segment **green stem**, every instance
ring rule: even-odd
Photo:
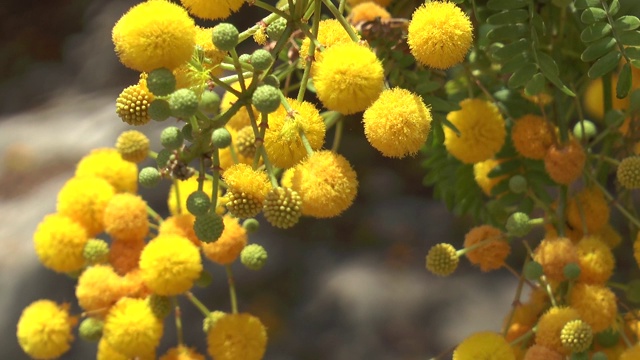
[[[190,292],[186,292],[185,295],[199,310],[205,317],[208,317],[211,313],[203,303],[198,299]]]
[[[232,312],[233,314],[237,314],[238,312],[237,300],[236,295],[235,284],[233,274],[230,265],[226,265],[225,268],[226,270],[229,287],[230,297]]]
[[[314,152],[307,137],[306,136],[302,128],[300,128],[299,131],[299,135],[301,139],[303,145],[308,155],[312,155]]]
[[[271,13],[276,15],[274,19],[268,19],[272,16],[271,15],[262,20],[266,23],[269,24],[275,20],[275,18],[280,17],[287,19],[291,19],[290,18],[289,14],[271,5],[259,0],[254,0],[252,4],[270,12]],[[285,9],[285,10],[288,9],[288,4]],[[268,23],[267,20],[272,20]]]
[[[175,311],[174,310],[177,335],[178,346],[182,346],[184,343],[184,339],[182,322],[181,317],[181,312],[177,299],[177,297],[172,297],[172,301],[174,305]]]
[[[298,93],[297,99],[300,103],[303,101],[308,82],[310,75],[312,64],[314,60],[314,56],[316,47],[316,42],[310,40],[309,50],[307,56],[304,70],[303,75]],[[316,5],[311,33],[312,34],[318,34],[320,18],[321,10],[321,2],[318,0],[314,1]]]
[[[332,146],[331,151],[333,152],[337,152],[341,141],[344,125],[344,121],[342,118],[337,122]]]
[[[162,224],[163,220],[163,218],[153,209],[148,205],[147,206],[147,214],[154,220],[159,224]]]
[[[520,299],[525,280],[524,276],[520,275],[514,299],[512,303],[513,305],[511,309],[510,313],[506,322],[506,325],[503,330],[503,337],[506,337],[508,330],[515,313],[516,308],[520,302]],[[524,269],[529,261],[530,261],[528,256],[526,256],[522,271],[524,272]]]

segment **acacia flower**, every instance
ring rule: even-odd
[[[88,240],[87,232],[80,224],[68,217],[60,214],[52,214],[46,216],[38,226],[34,234],[34,245],[36,253],[40,261],[44,266],[57,272],[73,272],[81,269],[84,264],[83,249]]]
[[[238,11],[244,3],[244,0],[217,0],[213,1],[209,0],[180,0],[183,5],[189,12],[191,14],[197,17],[208,20],[212,20],[225,19],[230,16],[232,12]]]
[[[617,299],[615,294],[607,287],[600,285],[593,285],[582,283],[577,283],[571,290],[568,301],[571,306],[575,308],[580,315],[581,319],[591,326],[594,333],[602,332],[614,324],[617,314]]]
[[[523,360],[563,360],[564,356],[561,354],[544,346],[535,344],[528,348],[524,356]]]
[[[370,48],[353,42],[335,44],[324,51],[321,60],[317,62],[313,77],[314,84],[319,99],[327,109],[334,110],[346,115],[356,113],[364,110],[375,101],[383,89],[384,71],[381,63]]]
[[[423,65],[438,69],[447,69],[463,61],[471,46],[473,38],[473,27],[469,18],[462,10],[453,3],[446,1],[432,1],[421,6],[415,11],[409,24],[407,41],[413,56]]]
[[[159,360],[205,360],[205,357],[197,352],[195,349],[189,348],[183,345],[179,345],[170,349],[169,349],[165,355],[161,356]]]
[[[320,21],[318,31],[316,38],[320,44],[326,49],[334,45],[344,43],[349,43],[353,42],[346,30],[338,20],[334,19],[326,19]],[[302,66],[306,65],[306,59],[309,53],[310,39],[306,36],[300,47],[299,53],[300,55],[300,62]],[[323,52],[316,46],[314,55],[313,56],[315,62],[319,61],[323,56]],[[357,33],[356,29],[352,27],[355,33]]]
[[[105,231],[111,236],[117,238],[145,238],[149,231],[149,224],[147,212],[147,204],[140,196],[128,193],[115,194],[107,205],[104,211],[104,217]]]
[[[599,236],[588,236],[579,241],[576,247],[578,255],[578,263],[581,270],[579,280],[584,283],[595,284],[604,284],[612,276],[615,265],[615,259],[611,250],[603,241],[601,241]]]
[[[573,307],[552,307],[543,315],[539,318],[535,339],[535,343],[564,355],[567,355],[571,352],[563,346],[561,339],[561,331],[568,322],[579,319],[580,315]]]
[[[159,234],[168,235],[179,235],[188,239],[197,246],[200,246],[200,241],[197,237],[193,228],[195,220],[195,216],[189,213],[182,213],[184,214],[174,215],[167,218],[160,224],[158,231]]]
[[[390,19],[391,17],[390,13],[383,7],[376,3],[372,1],[366,1],[353,6],[349,15],[348,19],[351,24],[357,24],[361,22],[366,22],[375,20],[376,18],[380,18],[382,20]]]
[[[549,279],[555,281],[562,281],[566,280],[564,273],[564,267],[570,263],[578,263],[578,256],[577,249],[569,238],[563,237],[549,237],[544,239],[543,239],[534,251],[534,260],[542,265],[545,276]]]
[[[95,265],[84,270],[78,279],[75,293],[79,304],[82,309],[88,312],[92,312],[93,316],[101,317],[108,312],[109,308],[115,304],[124,294],[123,289],[123,280],[114,270],[110,265]]]
[[[115,50],[121,62],[128,67],[141,72],[149,72],[155,69],[164,67],[171,70],[176,68],[190,59],[194,50],[196,33],[195,24],[184,8],[165,0],[149,0],[133,7],[117,21],[112,32],[112,39],[115,46]]]
[[[129,358],[149,354],[154,352],[159,343],[163,333],[163,322],[155,316],[146,299],[137,299],[125,297],[119,300],[111,309],[105,319],[103,331],[103,338],[115,352],[123,354]]]
[[[477,332],[468,337],[459,344],[454,351],[453,356],[453,360],[515,360],[515,356],[508,342],[503,337],[498,334],[493,332],[486,331],[484,332]]]
[[[113,187],[105,180],[101,178],[93,176],[80,177],[76,176],[67,181],[59,192],[57,199],[57,209],[59,213],[72,219],[84,227],[87,231],[87,236],[93,237],[104,230],[104,212],[108,204],[114,195],[115,191]]]
[[[217,263],[224,265],[230,264],[237,259],[243,249],[246,245],[248,241],[247,231],[240,224],[237,218],[234,218],[228,215],[223,216],[224,229],[221,235],[216,241],[208,243],[203,243],[201,244],[204,255],[211,260]]]
[[[550,146],[544,158],[545,170],[556,183],[563,185],[569,185],[580,177],[586,161],[586,154],[581,144],[576,139],[572,139],[566,144],[554,144]]]
[[[532,114],[528,114],[516,120],[511,130],[511,138],[516,151],[526,158],[541,160],[544,158],[548,148],[554,143],[555,137],[552,126],[542,117]]]
[[[465,254],[471,263],[479,266],[481,270],[485,272],[497,269],[503,266],[506,258],[509,254],[511,249],[507,240],[501,230],[488,225],[482,225],[472,229],[465,235],[464,246],[466,249],[485,241],[487,242],[466,252]]]
[[[137,268],[142,250],[145,246],[144,238],[113,238],[111,244],[109,255],[109,262],[118,274],[124,275]]]
[[[150,142],[146,135],[136,130],[129,130],[120,134],[116,142],[116,148],[124,160],[135,163],[139,163],[145,160],[148,155]]]
[[[399,88],[393,88],[382,92],[379,97],[363,114],[364,132],[370,144],[385,156],[401,158],[410,155],[415,155],[425,142],[431,127],[431,112],[419,96],[407,90]]]
[[[217,360],[258,360],[262,359],[265,351],[267,339],[267,334],[265,328],[258,318],[246,313],[240,314],[227,314],[218,319],[208,332],[207,340],[208,344],[208,354]]]
[[[32,303],[23,310],[17,325],[17,337],[20,345],[24,352],[34,359],[50,359],[59,357],[70,349],[70,344],[73,339],[72,328],[77,323],[77,319],[69,314],[67,305],[60,306],[51,300],[39,300]]]
[[[233,214],[238,217],[246,218],[256,216],[262,209],[264,200],[270,188],[269,181],[267,175],[264,171],[253,170],[251,166],[244,164],[236,164],[225,170],[223,177],[228,187],[226,196],[229,201],[226,205],[228,210]]]
[[[583,189],[569,199],[566,210],[566,219],[569,225],[580,230],[585,229],[590,233],[596,233],[602,230],[609,220],[610,214],[610,210],[608,202],[599,188],[594,186]]]
[[[494,177],[489,177],[489,173],[495,168],[501,164],[502,160],[497,160],[493,158],[488,159],[480,162],[475,163],[473,167],[474,179],[478,185],[487,196],[492,196],[491,192],[494,186],[501,182],[501,181],[507,177],[507,175],[502,175]]]
[[[449,152],[455,157],[464,163],[470,164],[479,162],[490,158],[496,154],[502,147],[506,138],[505,122],[497,107],[492,103],[479,99],[466,99],[460,102],[461,110],[450,112],[447,116],[447,120],[454,124],[460,133],[460,137],[449,127],[444,127],[445,139],[444,144]]]
[[[138,170],[136,164],[124,160],[115,148],[101,148],[93,150],[87,155],[82,158],[77,165],[75,175],[76,177],[95,176],[105,179],[115,188],[116,192],[129,192],[134,193],[137,191],[138,175]]]
[[[122,121],[130,125],[137,126],[147,124],[151,119],[149,112],[150,105],[154,100],[154,96],[147,87],[146,82],[146,73],[141,74],[139,82],[124,89],[119,95],[116,101],[116,112]],[[146,157],[147,153],[144,153],[144,157]]]

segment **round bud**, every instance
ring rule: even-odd
[[[596,334],[596,339],[599,345],[606,348],[612,347],[619,343],[620,337],[620,333],[612,328],[609,328]]]
[[[139,163],[147,158],[149,150],[149,139],[142,133],[136,130],[129,130],[120,134],[116,142],[116,148],[124,160],[135,163]]]
[[[269,51],[263,49],[255,50],[251,56],[251,63],[255,70],[263,71],[268,69],[271,65],[273,61],[273,57],[271,55]]]
[[[249,270],[259,270],[263,267],[267,260],[267,253],[265,249],[261,245],[255,244],[250,244],[242,250],[240,255],[242,264],[246,266]]]
[[[196,235],[200,240],[207,243],[215,241],[220,237],[224,229],[224,225],[223,220],[221,216],[215,213],[207,213],[207,214],[196,217],[193,227]]]
[[[101,239],[89,239],[86,243],[83,250],[83,256],[88,264],[95,264],[104,263],[108,261],[109,254],[110,250],[107,242]]]
[[[171,313],[172,309],[172,305],[171,298],[166,296],[161,296],[156,294],[152,294],[148,299],[149,303],[149,307],[150,307],[154,315],[159,319],[163,319]]]
[[[205,215],[208,211],[211,204],[209,197],[204,191],[195,191],[188,196],[187,201],[187,210],[195,216]]]
[[[240,56],[239,54],[238,60],[243,63],[249,64],[251,59],[251,55],[249,54],[241,54]]]
[[[527,189],[527,181],[525,177],[521,175],[513,175],[509,180],[509,188],[512,192],[517,194],[525,192]]]
[[[627,299],[631,302],[636,304],[640,303],[640,280],[636,279],[630,281],[626,290],[625,294]]]
[[[230,132],[225,128],[218,128],[213,131],[211,137],[212,143],[215,147],[220,148],[224,148],[228,147],[231,143],[232,139]]]
[[[172,115],[176,117],[185,119],[190,117],[195,114],[198,108],[199,103],[198,98],[194,91],[187,89],[178,89],[169,96],[169,104],[171,111]]]
[[[531,230],[532,227],[529,223],[530,218],[527,214],[520,212],[516,212],[511,215],[507,220],[506,225],[506,229],[509,234],[513,236],[520,237],[527,235]]]
[[[193,141],[192,125],[189,123],[188,123],[184,125],[181,131],[183,136],[185,140],[192,141]]]
[[[176,80],[174,74],[169,69],[165,68],[159,68],[152,71],[148,74],[147,81],[147,87],[154,95],[159,96],[165,96],[171,94],[175,90],[176,84]]]
[[[581,140],[593,138],[597,133],[597,129],[595,124],[591,121],[588,120],[584,120],[575,124],[573,128],[573,133],[575,137]]]
[[[280,86],[280,81],[277,76],[276,76],[272,74],[267,76],[263,79],[263,84],[269,85],[274,87],[279,88]]]
[[[159,183],[161,179],[161,175],[157,168],[151,167],[146,167],[142,169],[141,168],[138,179],[141,185],[146,188],[150,188],[154,187]]]
[[[104,323],[103,321],[92,317],[88,317],[81,322],[78,329],[79,336],[85,341],[94,342],[99,341],[102,335]]]
[[[258,111],[264,113],[269,113],[273,112],[279,108],[280,104],[280,91],[278,88],[268,85],[261,85],[257,87],[252,96],[252,102]]]
[[[574,280],[578,278],[580,276],[581,270],[579,264],[575,263],[568,263],[568,264],[564,266],[563,271],[565,277],[570,280]]]
[[[229,23],[220,23],[213,28],[212,35],[212,41],[216,48],[225,51],[229,51],[235,48],[238,42],[239,34],[237,28],[233,25]]]
[[[221,100],[218,94],[214,92],[206,90],[202,94],[200,99],[199,108],[201,111],[207,114],[216,114],[219,112],[219,108],[221,103]]]
[[[203,330],[206,334],[209,330],[215,326],[216,322],[224,316],[227,314],[219,310],[218,312],[217,310],[212,312],[203,320]]]
[[[235,148],[237,152],[245,157],[249,158],[253,158],[255,156],[257,149],[255,145],[256,141],[255,135],[253,129],[252,125],[248,125],[237,131],[235,139]]]
[[[280,17],[267,26],[266,31],[266,32],[268,36],[271,40],[278,40],[283,34],[286,28],[287,22],[287,20],[281,17]]]
[[[163,149],[158,152],[156,159],[156,162],[159,168],[163,168],[166,166],[170,159],[172,155],[172,151],[167,149]]]
[[[169,104],[167,101],[160,99],[156,99],[149,104],[148,113],[150,118],[156,121],[164,121],[171,116],[171,109]]]
[[[636,189],[640,188],[640,156],[631,156],[622,160],[619,165],[616,174],[618,182],[626,189]]]
[[[213,279],[211,274],[208,271],[205,270],[201,271],[200,276],[195,280],[194,284],[199,287],[204,288],[208,287],[212,282]]]
[[[529,261],[524,267],[524,277],[528,280],[536,280],[540,278],[543,274],[543,268],[541,264],[535,261]]]
[[[161,132],[160,139],[161,143],[166,149],[173,150],[180,148],[183,144],[184,138],[180,129],[176,127],[172,126],[166,128]]]
[[[446,243],[441,243],[432,247],[429,251],[426,257],[426,269],[432,273],[439,276],[447,276],[453,273],[458,266],[459,260],[456,249],[450,244]]]
[[[245,219],[242,225],[249,234],[254,233],[259,229],[259,221],[254,218],[249,218]]]
[[[560,335],[562,344],[564,348],[574,353],[580,353],[586,351],[591,345],[593,339],[593,335],[591,326],[581,320],[577,319],[578,320],[572,320],[566,323],[562,329]]]

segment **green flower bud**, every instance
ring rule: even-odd
[[[186,119],[190,117],[196,113],[199,104],[197,94],[196,96],[195,92],[189,89],[178,89],[169,96],[169,103],[172,115],[179,118]]]
[[[154,315],[159,319],[163,319],[171,313],[173,305],[170,297],[157,295],[158,294],[153,294],[148,298],[149,303],[149,307],[150,307]]]
[[[176,80],[174,75],[169,69],[165,68],[159,68],[152,71],[148,74],[147,81],[147,88],[156,96],[165,96],[171,94],[175,90],[176,84]]]
[[[530,218],[527,214],[520,212],[516,212],[511,215],[507,220],[506,229],[511,236],[521,237],[526,235],[530,232],[532,227],[529,223]]]
[[[232,139],[230,132],[225,128],[218,128],[213,131],[211,137],[212,143],[215,147],[220,148],[224,148],[228,147],[231,143]]]
[[[186,123],[181,130],[182,134],[184,139],[189,141],[193,141],[192,126],[190,123]]]
[[[204,91],[201,96],[199,105],[199,109],[203,112],[209,114],[216,114],[219,112],[219,108],[221,103],[221,99],[217,93],[210,91]]]
[[[535,261],[530,261],[525,265],[523,273],[525,278],[528,280],[536,280],[540,278],[543,274],[543,268],[541,264]]]
[[[280,17],[267,26],[266,31],[266,32],[268,36],[271,40],[278,40],[283,34],[286,28],[287,23],[286,19]]]
[[[172,126],[164,129],[161,134],[160,139],[161,143],[166,149],[173,150],[180,148],[183,144],[184,138],[180,129],[176,127]]]
[[[171,116],[171,109],[169,104],[167,101],[160,99],[156,99],[149,104],[148,113],[150,118],[154,120],[159,122],[164,121]]]
[[[240,56],[239,54],[238,60],[242,63],[244,63],[249,64],[251,60],[251,55],[247,54],[241,54]]]
[[[265,264],[267,260],[267,253],[265,249],[261,245],[255,244],[250,244],[242,250],[240,255],[242,264],[246,266],[249,270],[260,270]]]
[[[257,87],[252,96],[252,102],[255,107],[259,111],[263,113],[271,113],[278,109],[280,105],[280,91],[279,89],[269,85],[261,85]]]
[[[171,157],[172,153],[172,151],[167,149],[163,149],[158,152],[156,159],[156,162],[159,168],[164,168],[167,164]]]
[[[577,138],[581,140],[585,139],[589,139],[593,137],[597,134],[597,129],[595,124],[591,121],[587,120],[584,120],[575,124],[573,128],[573,133]],[[583,130],[584,127],[584,132]]]
[[[636,279],[630,281],[626,290],[626,298],[631,302],[636,304],[640,303],[640,280]]]
[[[217,321],[227,314],[225,312],[219,311],[212,311],[203,321],[203,332],[208,333],[210,329],[214,327]]]
[[[237,28],[233,25],[229,23],[220,23],[213,28],[212,35],[212,41],[216,48],[225,51],[229,51],[235,48],[238,42],[239,34]]]
[[[242,225],[249,234],[251,233],[255,233],[259,228],[259,221],[254,218],[248,218],[246,219],[245,219]]]
[[[279,88],[280,86],[280,81],[277,76],[276,76],[272,74],[267,76],[263,79],[263,84],[269,85],[274,87]]]
[[[563,268],[563,272],[565,277],[570,280],[574,280],[578,278],[580,275],[581,271],[580,266],[576,263],[569,263]]]
[[[596,334],[596,339],[599,344],[603,347],[608,348],[615,346],[619,342],[620,338],[620,334],[616,331],[611,328],[609,328]]]
[[[203,191],[195,191],[188,196],[186,205],[189,212],[195,216],[200,216],[204,215],[208,212],[211,202],[209,196]]]
[[[146,188],[150,188],[155,187],[159,183],[161,179],[161,175],[157,168],[151,167],[146,167],[140,170],[138,180],[141,185]]]
[[[273,61],[273,57],[271,55],[269,51],[263,49],[255,50],[251,56],[251,63],[255,70],[263,71],[268,69],[271,65]]]
[[[194,284],[199,287],[204,288],[208,287],[212,282],[213,279],[211,274],[207,271],[203,269],[200,274],[199,278],[195,280]]]
[[[525,192],[527,189],[527,181],[525,177],[521,175],[513,175],[509,180],[509,188],[512,192],[517,194]]]
[[[84,319],[80,324],[78,330],[79,335],[83,340],[91,342],[95,342],[99,341],[102,335],[103,328],[104,324],[103,321],[95,318],[90,317]]]
[[[83,251],[83,256],[87,263],[91,265],[95,264],[104,263],[108,261],[109,251],[109,246],[107,242],[103,240],[99,239],[89,239],[85,245]]]
[[[216,241],[221,235],[224,229],[224,225],[222,217],[215,213],[208,213],[201,216],[197,216],[193,225],[196,236],[202,241],[207,243]]]

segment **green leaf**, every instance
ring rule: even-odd
[[[570,5],[571,4],[573,0],[552,0],[552,4],[555,6],[562,8],[563,8]]]
[[[522,24],[512,24],[510,25],[504,25],[496,27],[491,30],[487,33],[487,39],[492,42],[504,40],[519,39],[525,36],[527,33],[528,27]]]
[[[513,24],[522,23],[529,19],[529,14],[527,10],[523,9],[517,9],[515,10],[511,10],[505,11],[498,13],[492,15],[487,18],[486,22],[491,25],[498,25]]]
[[[531,22],[534,28],[539,35],[542,36],[546,35],[546,27],[545,23],[543,19],[539,14],[535,13],[534,12]]]
[[[519,206],[518,211],[526,214],[530,214],[533,211],[534,207],[534,202],[530,197],[526,197],[520,202]]]
[[[620,41],[623,45],[630,46],[640,46],[640,32],[636,30],[632,31],[629,31],[620,33],[618,37]]]
[[[425,82],[420,82],[416,87],[416,92],[420,94],[425,94],[430,93],[440,88],[441,84],[437,82],[433,81],[423,81]]]
[[[638,17],[630,15],[625,15],[620,17],[613,22],[613,28],[617,31],[628,31],[637,29],[640,25],[640,20]]]
[[[423,96],[423,101],[431,106],[432,111],[447,112],[458,110],[459,106],[456,104],[442,99],[438,97],[432,96]]]
[[[533,63],[526,63],[520,68],[512,74],[508,81],[508,87],[512,89],[523,87],[526,83],[532,79],[534,75],[538,72],[538,67]]]
[[[580,37],[582,42],[592,42],[598,40],[611,33],[612,26],[610,24],[603,22],[599,22],[592,24],[585,28],[581,33]]]
[[[618,73],[618,78],[616,86],[616,98],[621,99],[627,97],[632,85],[632,74],[631,67],[629,63],[625,63],[622,68],[619,74]]]
[[[585,49],[581,55],[581,60],[585,62],[593,61],[603,56],[610,51],[616,46],[616,40],[612,37],[608,36],[592,43]]]
[[[446,127],[452,130],[457,136],[461,136],[459,129],[445,117],[444,116],[441,120],[443,127]]]
[[[590,79],[595,79],[604,75],[615,69],[619,63],[622,56],[617,50],[617,49],[610,52],[595,62],[588,71],[588,75]]]
[[[606,19],[607,14],[604,9],[599,8],[591,7],[584,10],[581,15],[581,21],[586,24],[591,24],[596,22],[603,21]]]
[[[545,79],[543,74],[540,73],[536,73],[526,85],[525,88],[525,94],[528,96],[533,96],[538,94],[542,92],[545,86]]]
[[[621,111],[616,109],[611,109],[605,114],[604,119],[606,125],[612,127],[619,127],[624,121],[626,115]]]
[[[578,9],[585,9],[589,7],[596,7],[600,5],[600,0],[575,0],[574,6]]]
[[[528,57],[523,53],[521,53],[521,54],[514,57],[503,65],[500,71],[505,74],[512,73],[519,69],[524,63],[528,61]]]
[[[537,50],[536,51],[536,55],[540,69],[544,76],[559,89],[564,93],[569,96],[575,97],[576,96],[562,81],[559,77],[559,72],[558,67],[554,59],[548,55]]]
[[[517,55],[522,53],[530,48],[530,44],[529,40],[525,39],[521,39],[515,42],[505,45],[501,48],[497,50],[492,54],[494,58],[498,61],[505,61],[510,59]]]
[[[620,8],[620,4],[619,0],[613,0],[609,6],[608,9],[608,13],[610,16],[614,16],[619,12]]]
[[[630,58],[633,60],[640,60],[640,48],[634,47],[629,47],[625,48],[625,54]]]
[[[488,9],[495,10],[507,10],[516,9],[524,7],[528,4],[528,0],[489,0],[486,5]]]

